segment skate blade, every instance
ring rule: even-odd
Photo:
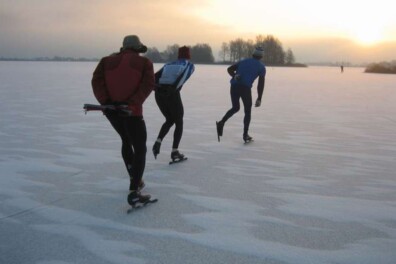
[[[151,199],[143,203],[139,202],[132,204],[134,205],[129,205],[132,207],[127,210],[127,214],[128,214],[132,212],[137,209],[142,208],[148,205],[149,204],[155,203],[159,200],[156,198],[151,198]]]
[[[219,132],[217,128],[218,123],[216,120],[216,133],[217,131],[218,142],[220,142],[220,136]]]
[[[169,165],[182,162],[188,159],[189,158],[185,157],[181,159],[176,159],[169,162]]]

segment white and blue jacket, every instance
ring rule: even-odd
[[[156,82],[159,86],[171,86],[180,91],[184,83],[189,79],[193,72],[194,72],[195,68],[194,64],[185,59],[180,59],[166,64],[155,74]]]

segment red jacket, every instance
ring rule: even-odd
[[[131,50],[122,50],[124,51],[102,58],[99,63],[93,74],[92,83],[93,92],[100,104],[104,104],[118,102],[124,102],[128,104],[128,108],[132,111],[132,116],[142,116],[143,112],[142,107],[143,103],[154,88],[155,82],[153,66],[152,62],[148,59]]]

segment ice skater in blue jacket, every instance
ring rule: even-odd
[[[257,88],[258,96],[254,106],[259,107],[261,104],[262,95],[264,90],[266,70],[265,65],[260,61],[263,56],[263,51],[261,48],[257,47],[254,51],[251,58],[244,59],[228,67],[227,71],[232,78],[230,82],[231,84],[230,91],[232,106],[226,113],[220,121],[216,122],[218,137],[218,141],[223,134],[223,127],[227,120],[240,110],[240,99],[242,99],[245,114],[244,118],[243,139],[246,143],[252,140],[252,138],[248,133],[251,118],[252,100],[252,96],[251,89],[254,82],[258,76],[258,83]]]

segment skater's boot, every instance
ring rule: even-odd
[[[185,158],[184,154],[181,154],[177,149],[176,151],[172,151],[171,156],[172,161],[176,161],[174,160],[178,161],[183,160]]]
[[[216,125],[218,137],[218,141],[220,141],[220,137],[223,135],[223,131],[224,123],[223,121],[219,121],[215,123],[217,124]]]
[[[141,194],[140,191],[133,190],[132,192],[131,190],[127,198],[128,204],[132,206],[133,208],[137,203],[141,203],[144,204],[150,201],[151,195],[147,194]]]
[[[138,186],[138,190],[141,191],[145,186],[145,182],[142,180],[141,180]],[[128,189],[132,190],[133,188],[132,189],[133,185],[133,178],[130,178],[130,188]]]
[[[245,143],[252,141],[253,139],[249,134],[245,133],[243,136],[243,141],[244,139]]]
[[[156,141],[153,146],[152,150],[155,158],[155,160],[157,156],[160,152],[161,142]]]

